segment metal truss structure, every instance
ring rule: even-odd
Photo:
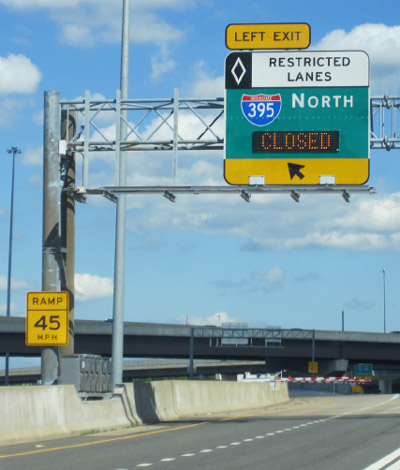
[[[311,344],[310,358],[314,363],[315,359],[315,330],[291,329],[283,329],[279,327],[253,328],[242,327],[243,324],[238,323],[236,328],[232,322],[229,327],[192,327],[190,337],[189,372],[189,376],[192,381],[194,374],[194,343],[196,338],[209,339],[209,347],[227,347],[268,348],[282,348],[282,340],[287,339],[294,340],[310,340]]]
[[[400,96],[391,96],[386,95],[378,97],[372,97],[370,100],[371,111],[370,126],[370,145],[371,149],[384,149],[388,150],[395,149],[400,149],[400,121],[399,117],[400,109]]]
[[[66,116],[73,115],[77,125],[75,135],[61,146],[60,154],[74,152],[82,155],[82,175],[81,182],[67,190],[75,193],[78,199],[91,194],[101,194],[113,200],[121,193],[159,193],[173,202],[176,194],[231,193],[239,194],[248,203],[252,193],[289,193],[297,203],[301,192],[338,192],[349,202],[349,192],[373,192],[373,188],[365,186],[347,186],[341,187],[333,185],[303,186],[255,186],[251,185],[235,186],[176,186],[176,178],[178,163],[178,156],[184,151],[222,151],[224,146],[224,99],[180,98],[176,89],[173,98],[163,99],[130,99],[122,100],[118,91],[114,100],[96,99],[86,92],[84,99],[72,101],[63,100],[60,102],[61,112]],[[120,152],[138,152],[140,151],[170,151],[173,155],[173,184],[169,186],[122,186],[91,187],[89,179],[89,156],[95,152],[112,152],[115,156],[115,175],[118,182],[118,164]],[[384,96],[370,98],[370,149],[400,149],[400,97]],[[120,137],[120,128],[126,129],[126,134]]]

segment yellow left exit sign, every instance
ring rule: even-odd
[[[311,40],[311,27],[306,23],[280,23],[276,24],[231,24],[226,27],[226,44],[227,48],[235,50],[274,49],[305,49],[309,47]]]

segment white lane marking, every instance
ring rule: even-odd
[[[397,399],[400,395],[398,394],[393,396],[388,400],[382,403],[337,415],[336,415],[306,423],[273,432],[266,433],[265,436],[274,436],[275,434],[279,434],[306,427],[310,425],[325,422],[331,420],[336,419],[362,411],[381,406],[393,400]],[[392,464],[384,470],[400,470],[400,461],[394,462],[400,455],[400,448],[395,451],[374,464],[362,470],[383,470],[383,467]],[[153,465],[153,463],[143,463],[135,466],[139,467],[148,467]],[[211,453],[215,449],[204,449],[199,452],[202,453]],[[165,458],[160,461],[163,462],[168,462],[176,460],[176,458]],[[216,447],[216,449],[225,449],[229,447],[226,445],[221,445]],[[234,442],[229,445],[232,446],[236,446],[241,445],[242,442]],[[180,457],[191,457],[197,454],[184,454]],[[254,439],[250,438],[242,440],[244,442],[252,442]],[[262,439],[265,437],[260,435],[254,438],[257,439]],[[115,469],[118,470],[125,470],[123,469]]]
[[[388,468],[387,466],[387,470],[400,470],[400,461],[397,461],[397,462],[392,465],[391,464]]]
[[[395,460],[400,457],[400,448],[398,448],[398,449],[387,455],[373,464],[365,468],[364,470],[378,470],[382,469]],[[394,470],[396,467],[390,466],[392,467],[387,467]],[[395,465],[399,463],[397,461]]]

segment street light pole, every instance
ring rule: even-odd
[[[344,321],[345,317],[344,308],[343,306],[342,313],[342,332],[344,332]]]
[[[15,168],[15,155],[22,153],[18,148],[14,146],[6,151],[11,154],[13,159],[12,164],[11,192],[10,213],[9,241],[8,266],[7,289],[6,314],[6,317],[10,317],[11,295],[11,278],[12,256],[13,225],[14,198],[14,190]],[[9,354],[7,351],[5,361],[5,385],[8,386],[9,384]]]
[[[386,290],[385,281],[386,269],[384,269],[382,270],[383,276],[383,298],[384,316],[384,333],[386,333]]]
[[[123,366],[124,316],[124,294],[125,272],[125,252],[126,218],[126,195],[120,194],[118,198],[116,210],[116,229],[115,250],[114,273],[113,314],[112,341],[112,384],[113,388],[123,383]],[[121,65],[120,84],[121,99],[126,101],[128,94],[129,47],[129,26],[130,0],[123,0],[122,37]],[[118,149],[117,152],[119,164],[118,179],[117,184],[120,186],[126,186],[127,179],[126,166],[126,153]],[[121,110],[120,141],[126,140],[127,124],[127,110]]]

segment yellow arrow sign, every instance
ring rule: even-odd
[[[231,24],[226,27],[226,44],[227,48],[236,50],[269,49],[304,49],[310,46],[311,31],[310,26],[306,23],[287,23],[283,24]]]
[[[228,183],[238,185],[244,185],[251,184],[250,178],[258,176],[264,177],[264,185],[317,185],[322,184],[329,176],[331,180],[330,184],[343,185],[360,185],[365,183],[369,177],[369,160],[366,158],[352,158],[348,159],[328,158],[297,158],[289,159],[285,158],[265,159],[225,159],[225,178]]]

